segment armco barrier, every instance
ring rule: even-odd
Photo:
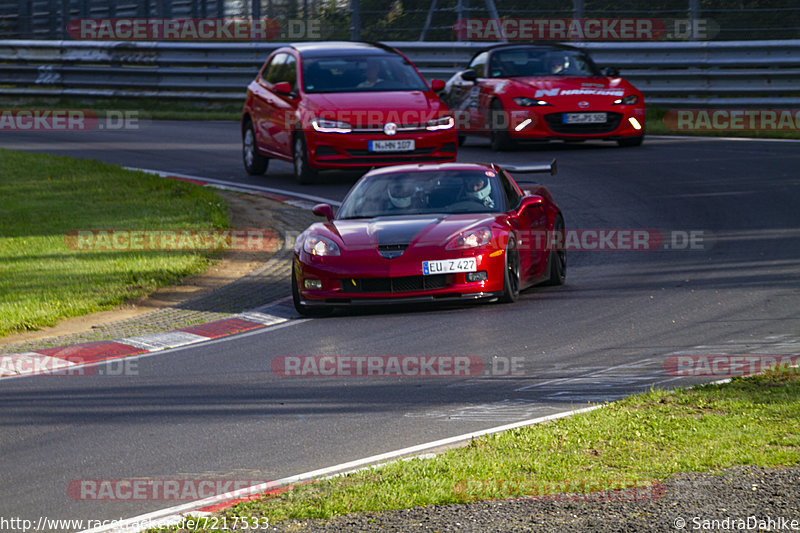
[[[242,99],[246,86],[271,51],[280,45],[276,43],[210,43],[0,40],[0,96],[150,97],[188,99]],[[800,40],[755,41],[576,43],[590,51],[598,65],[617,67],[621,73],[644,92],[648,103],[664,105],[749,105],[800,106]],[[491,44],[486,42],[388,42],[408,55],[428,78],[447,78],[465,65],[474,52]]]

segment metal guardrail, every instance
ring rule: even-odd
[[[59,96],[137,98],[145,97],[217,100],[242,100],[246,87],[268,55],[280,43],[210,43],[47,41],[0,40],[0,96]],[[800,106],[800,40],[774,41],[751,41],[578,43],[574,45],[588,49],[599,66],[616,66],[622,74],[644,92],[647,102],[660,105],[749,105]],[[408,55],[428,78],[446,78],[465,66],[473,53],[491,44],[484,42],[388,42]]]

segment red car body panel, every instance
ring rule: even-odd
[[[264,157],[293,161],[293,135],[303,134],[308,152],[308,165],[315,169],[354,168],[368,168],[408,162],[446,162],[455,160],[457,142],[455,128],[430,131],[424,127],[428,120],[451,115],[450,111],[411,64],[425,90],[330,92],[310,92],[305,89],[303,63],[305,56],[317,58],[325,54],[336,55],[338,49],[343,53],[355,54],[362,53],[370,57],[376,54],[395,54],[406,59],[400,52],[363,43],[314,43],[280,48],[271,54],[258,76],[249,84],[242,114],[242,133],[248,123],[253,123],[257,150]],[[293,94],[279,94],[265,78],[265,69],[277,54],[290,54],[296,62],[297,83]],[[414,139],[414,152],[370,152],[369,142],[376,140],[403,140]],[[319,132],[312,127],[311,122],[313,118],[327,118],[348,123],[354,128],[348,133]],[[388,135],[384,132],[385,124],[396,123],[399,128],[396,134]],[[415,130],[403,131],[401,127],[419,125]]]
[[[560,212],[550,193],[541,185],[519,187],[512,177],[509,181],[520,198],[520,204],[502,213],[423,214],[350,220],[335,220],[314,223],[299,236],[295,244],[293,273],[303,305],[343,305],[414,301],[444,301],[449,298],[462,299],[495,298],[504,290],[505,248],[510,233],[520,242],[520,280],[522,289],[547,279],[550,249],[531,246],[524,241],[528,231],[551,231]],[[465,273],[447,274],[441,286],[402,290],[356,290],[363,280],[408,279],[423,279],[422,261],[457,259],[465,257],[476,257],[478,271],[487,271],[486,281],[467,281]],[[498,166],[485,164],[452,163],[442,164],[405,165],[375,170],[366,174],[362,181],[378,175],[401,171],[460,170],[487,170],[503,172]],[[464,231],[482,227],[491,228],[492,240],[484,246],[462,250],[446,249],[447,244]],[[340,247],[341,256],[315,256],[304,251],[304,241],[310,234],[329,238]],[[389,259],[379,253],[381,234],[403,235],[409,245],[400,256]],[[321,288],[310,290],[303,286],[306,279],[320,280]]]

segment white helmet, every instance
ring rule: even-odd
[[[494,203],[490,196],[492,190],[490,180],[484,177],[471,177],[466,180],[466,188],[467,186],[466,196],[475,200],[483,204],[488,207],[493,207]]]
[[[391,202],[396,208],[408,208],[411,204],[412,196],[414,192],[414,188],[407,182],[391,183],[388,188],[388,195]]]

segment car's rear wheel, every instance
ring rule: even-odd
[[[548,279],[543,283],[546,285],[562,285],[565,283],[567,263],[566,260],[566,250],[550,250],[548,257]],[[562,216],[558,215],[554,224],[553,232],[560,232],[562,236],[561,239],[552,239],[556,242],[564,243],[564,230],[565,226]]]
[[[332,310],[328,308],[310,308],[301,304],[302,300],[301,296],[300,296],[298,284],[294,268],[292,268],[291,280],[292,288],[292,294],[294,306],[296,310],[300,315],[308,317],[321,317],[331,314]]]
[[[253,175],[260,175],[265,173],[268,167],[269,159],[258,153],[255,135],[252,124],[249,120],[245,125],[245,129],[243,135],[242,153],[244,166],[248,174]]]
[[[508,118],[501,104],[498,100],[494,100],[490,106],[489,118],[490,122],[489,126],[491,149],[494,151],[499,151],[509,149],[512,145],[508,130],[509,124]]]
[[[312,184],[316,179],[317,175],[317,171],[310,167],[308,160],[308,152],[304,134],[301,132],[296,132],[293,143],[293,153],[294,175],[299,184]]]
[[[644,134],[637,137],[626,138],[622,139],[618,139],[617,142],[619,147],[636,147],[642,145],[644,138]]]
[[[516,301],[519,297],[521,281],[520,272],[520,261],[519,252],[516,239],[513,235],[509,235],[508,241],[505,254],[505,267],[503,291],[500,301],[506,303],[511,303]]]

